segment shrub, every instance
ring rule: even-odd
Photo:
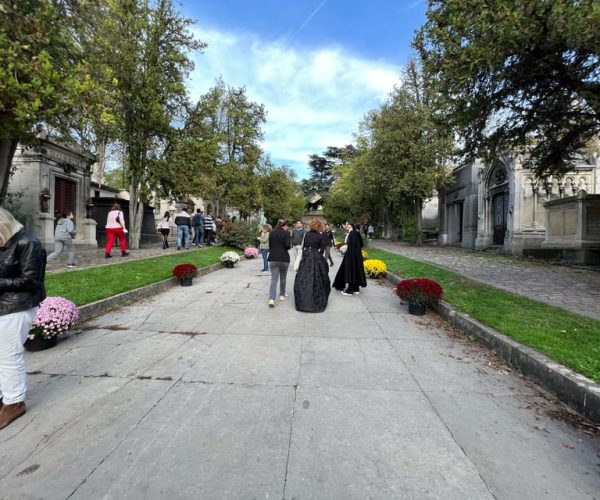
[[[442,296],[443,290],[441,286],[435,281],[425,278],[415,278],[411,279],[402,280],[397,284],[396,293],[402,300],[414,305],[427,306],[432,306],[438,303]]]
[[[255,222],[224,222],[219,236],[224,245],[234,247],[243,250],[247,247],[255,245],[256,237],[259,232],[259,225]]]
[[[256,247],[252,246],[249,246],[244,249],[244,254],[246,258],[253,258],[257,256],[258,254],[258,250]]]
[[[180,279],[198,277],[198,269],[195,265],[187,263],[183,263],[178,265],[174,267],[172,272],[174,276]]]
[[[382,261],[377,259],[371,259],[364,261],[364,267],[366,275],[371,278],[378,278],[382,276],[387,272],[387,268],[386,263]]]
[[[74,303],[62,297],[48,297],[42,301],[32,324],[28,337],[29,339],[40,338],[49,339],[67,333],[72,326],[76,323],[80,315],[80,311]]]

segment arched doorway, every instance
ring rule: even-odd
[[[498,165],[491,174],[488,190],[488,194],[491,199],[492,221],[493,241],[493,245],[503,245],[504,243],[508,225],[509,201],[509,191],[508,174],[504,165]]]

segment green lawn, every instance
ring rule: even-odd
[[[222,247],[211,247],[200,250],[196,250],[145,259],[127,261],[117,264],[65,272],[55,273],[47,275],[45,282],[48,296],[61,296],[73,301],[80,306],[124,292],[166,279],[172,276],[172,270],[175,265],[182,263],[191,263],[200,268],[219,262],[221,254],[229,248]]]
[[[399,255],[370,247],[369,258],[376,258],[385,261],[390,271],[404,278],[425,277],[435,280],[441,284],[444,290],[443,299],[451,304],[458,310],[466,313],[481,322],[525,345],[529,346],[553,359],[600,383],[600,321],[591,319],[515,294],[475,282],[454,272],[432,264],[415,261]]]

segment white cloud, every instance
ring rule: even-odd
[[[191,77],[191,95],[196,100],[214,84],[217,77],[222,77],[226,84],[236,87],[245,86],[250,99],[265,105],[268,113],[263,148],[279,164],[286,163],[296,169],[300,176],[306,176],[306,164],[308,155],[322,152],[329,146],[341,146],[351,143],[360,121],[366,112],[378,106],[398,81],[401,68],[383,62],[361,59],[350,54],[339,47],[324,47],[320,49],[302,51],[274,43],[267,43],[250,34],[235,34],[206,30],[196,30],[196,36],[209,44],[204,53],[195,56],[196,68]]]

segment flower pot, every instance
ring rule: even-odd
[[[24,344],[27,350],[33,352],[45,350],[53,347],[57,345],[57,337],[55,336],[47,339],[45,338],[36,337],[33,339],[28,338]]]
[[[415,315],[420,316],[425,315],[426,311],[426,306],[417,304],[409,303],[409,308],[408,306],[409,313]]]
[[[182,286],[191,286],[192,284],[193,278],[191,277],[184,277],[180,279],[181,285]]]
[[[229,268],[233,268],[234,266],[234,262],[228,261],[224,261],[224,267]]]

